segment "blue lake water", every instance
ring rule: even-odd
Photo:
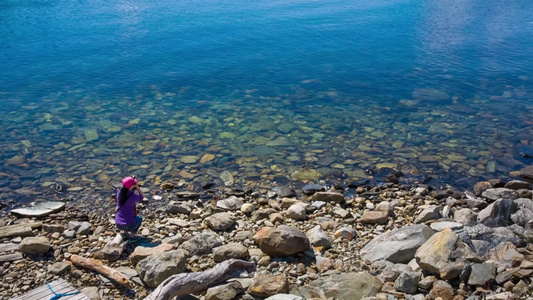
[[[4,199],[39,198],[57,182],[73,193],[101,189],[131,172],[141,175],[146,186],[156,186],[166,180],[187,184],[211,180],[220,185],[219,174],[228,170],[234,177],[236,186],[327,180],[375,180],[392,169],[403,170],[409,183],[431,176],[439,182],[466,187],[481,179],[513,177],[513,172],[531,163],[519,155],[533,146],[532,94],[533,48],[533,2],[493,0],[259,1],[23,1],[7,0],[0,2],[0,100],[2,104],[0,187]]]

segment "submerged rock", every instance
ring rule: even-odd
[[[53,213],[59,212],[65,208],[65,203],[57,201],[47,201],[45,202],[39,202],[32,206],[12,210],[11,213],[18,216],[23,217],[43,217]]]

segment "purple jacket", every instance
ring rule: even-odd
[[[138,195],[133,191],[128,191],[128,198],[122,207],[119,203],[120,195],[120,189],[117,193],[117,209],[115,221],[117,225],[129,225],[134,223],[135,215],[136,203],[141,202],[143,198],[139,195]]]

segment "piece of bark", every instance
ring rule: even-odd
[[[103,264],[102,261],[95,259],[81,257],[77,255],[71,255],[70,260],[74,265],[83,267],[89,269],[93,270],[120,284],[129,289],[132,289],[133,287],[128,278],[118,271]]]
[[[204,291],[210,286],[227,280],[231,278],[240,277],[242,273],[246,273],[255,271],[255,263],[235,259],[231,259],[218,264],[212,269],[201,272],[185,273],[173,275],[161,283],[145,300],[170,300],[179,295],[192,294],[198,294]]]
[[[118,259],[124,251],[124,247],[126,243],[123,239],[121,234],[117,234],[113,239],[108,241],[103,250],[104,255],[105,259],[106,259],[110,261],[114,261]]]

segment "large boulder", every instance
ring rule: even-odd
[[[415,256],[417,264],[424,270],[426,270],[434,274],[438,274],[442,279],[451,279],[457,277],[462,267],[460,263],[454,268],[455,259],[452,259],[452,254],[458,247],[462,246],[462,242],[457,235],[451,229],[447,228],[442,231],[435,234],[426,241],[416,252]]]
[[[21,243],[19,245],[19,249],[22,253],[27,254],[33,255],[34,254],[45,253],[49,251],[51,246],[50,242],[49,241],[46,237],[28,237],[23,239]]]
[[[174,245],[166,243],[161,244],[154,247],[148,247],[140,246],[136,247],[134,251],[130,255],[130,261],[134,267],[135,266],[136,266],[139,261],[152,255],[172,250],[174,247]]]
[[[136,269],[142,281],[152,288],[156,288],[160,284],[166,279],[172,275],[180,273],[185,271],[187,266],[187,260],[185,254],[182,250],[172,250],[172,251],[156,254],[148,257],[140,261],[137,265]]]
[[[272,256],[288,256],[306,251],[310,246],[309,240],[304,233],[297,228],[283,225],[281,225],[276,228],[268,227],[260,229],[253,238],[255,242],[265,254]]]
[[[212,251],[212,249],[221,245],[222,245],[222,240],[217,234],[210,232],[206,232],[198,234],[191,239],[181,244],[178,248],[188,251],[192,255],[199,255],[210,254]]]
[[[387,260],[396,263],[407,263],[414,257],[416,250],[432,236],[434,232],[431,228],[425,225],[410,225],[387,232],[375,238],[367,244],[364,247],[360,252],[363,259],[373,262],[379,260]]]
[[[210,216],[205,219],[205,223],[212,229],[214,230],[218,230],[222,231],[231,228],[236,221],[235,217],[230,213],[222,212],[224,213],[217,213]]]
[[[379,278],[365,272],[361,272],[357,273],[346,273],[336,274],[329,276],[322,277],[309,283],[305,288],[300,289],[300,292],[304,298],[308,299],[313,298],[322,298],[325,294],[328,298],[332,298],[342,300],[359,300],[366,297],[373,297],[379,292],[383,284]]]

